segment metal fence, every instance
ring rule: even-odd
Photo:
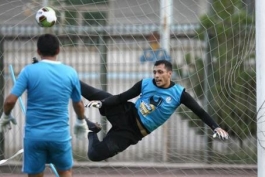
[[[151,32],[159,30],[157,26],[145,26],[114,26],[87,28],[75,28],[63,29],[57,28],[46,31],[40,28],[20,26],[14,27],[5,26],[0,28],[3,48],[4,72],[0,72],[4,75],[5,80],[4,85],[4,97],[8,94],[13,84],[7,66],[12,65],[17,76],[22,68],[26,65],[31,63],[31,59],[35,56],[37,57],[36,48],[36,36],[45,32],[50,32],[58,35],[61,43],[61,51],[58,57],[63,63],[70,65],[76,69],[81,80],[95,87],[104,89],[113,94],[120,93],[130,88],[135,83],[145,77],[152,77],[152,62],[140,63],[139,59],[144,49],[150,47],[145,37]],[[198,129],[203,129],[203,127],[189,127],[188,121],[180,118],[177,112],[167,122],[136,145],[130,147],[125,151],[108,160],[111,161],[120,161],[167,162],[201,162],[204,157],[203,152],[207,145],[204,136],[196,133]],[[203,58],[205,55],[205,43],[193,37],[196,26],[192,25],[188,26],[184,25],[180,26],[172,26],[171,32],[170,53],[173,64],[182,66],[184,57],[188,52],[193,57],[199,57]],[[22,148],[23,135],[24,117],[17,103],[13,113],[18,120],[18,124],[12,130],[5,134],[5,155],[10,156],[18,150]],[[72,144],[73,142],[74,155],[76,160],[87,160],[86,156],[88,141],[77,141],[73,135]],[[101,118],[97,110],[91,109],[86,109],[86,115],[94,121],[99,121],[105,118]],[[214,146],[215,150],[227,149],[228,144],[215,141]],[[69,106],[71,131],[75,120],[75,115],[71,106]],[[21,98],[26,102],[26,92]],[[174,81],[181,82],[176,76]],[[107,129],[111,126],[106,122]],[[192,92],[192,87],[186,89]]]

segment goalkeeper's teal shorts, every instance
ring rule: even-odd
[[[61,171],[68,170],[72,168],[73,164],[72,147],[71,143],[71,139],[67,141],[62,142],[48,141],[44,141],[29,139],[24,138],[24,147],[23,164],[22,171],[25,173],[30,174],[34,174],[43,172],[45,169],[45,164],[49,164],[52,163],[55,167],[57,169]]]

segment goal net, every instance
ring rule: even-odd
[[[57,35],[61,44],[61,51],[57,59],[77,69],[80,80],[97,88],[105,90],[113,94],[117,94],[127,90],[143,78],[152,77],[153,61],[160,59],[166,59],[171,61],[173,65],[173,81],[183,86],[223,129],[227,130],[230,136],[229,140],[221,141],[212,137],[213,132],[192,112],[184,106],[180,106],[168,121],[137,144],[130,147],[117,155],[102,162],[92,162],[87,158],[88,140],[80,141],[72,134],[72,142],[75,162],[73,172],[76,176],[80,175],[107,176],[147,176],[151,174],[157,176],[205,176],[209,175],[222,176],[256,176],[257,172],[256,101],[255,34],[255,1],[249,0],[105,0],[24,0],[8,1],[2,0],[0,4],[0,56],[1,114],[3,110],[3,101],[12,88],[13,84],[10,74],[9,65],[13,66],[16,77],[25,65],[30,64],[33,57],[38,57],[36,51],[36,39],[40,34],[49,33]],[[12,113],[17,118],[18,124],[9,131],[0,135],[0,154],[1,160],[10,157],[22,148],[25,116],[18,103]],[[38,26],[35,20],[35,13],[43,6],[50,6],[56,11],[57,21],[52,28],[43,28]],[[22,155],[20,155],[0,166],[0,170],[9,175],[17,175],[21,173]],[[99,134],[101,140],[112,125],[94,109],[86,109],[86,115],[93,121],[101,122],[103,129]],[[70,128],[72,132],[75,119],[75,115],[70,103],[69,110]],[[26,105],[26,92],[21,99]],[[50,176],[54,175],[50,169]]]

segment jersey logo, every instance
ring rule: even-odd
[[[158,97],[155,101],[154,96],[153,96],[148,99],[150,100],[145,101],[141,101],[140,106],[140,112],[145,116],[149,114],[155,110],[163,101],[164,100],[160,97]]]
[[[167,97],[166,100],[167,103],[169,103],[173,100],[172,99],[171,97]]]
[[[154,105],[155,107],[159,106],[162,102],[162,98],[160,96],[157,101],[154,100],[154,96],[153,96],[151,97],[150,98],[150,104]]]

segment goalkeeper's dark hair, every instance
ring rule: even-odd
[[[169,71],[172,71],[172,66],[171,62],[170,62],[166,60],[157,60],[154,64],[154,66],[157,66],[161,64],[164,64],[166,69]]]
[[[57,37],[51,34],[44,34],[40,36],[39,37],[37,43],[37,48],[39,51],[41,55],[46,56],[54,56],[58,54],[59,48],[59,41]]]

